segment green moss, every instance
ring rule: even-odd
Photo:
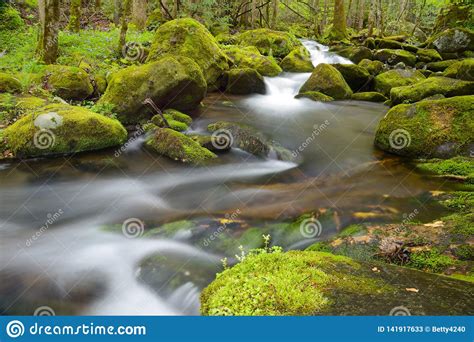
[[[385,95],[389,95],[392,88],[397,87],[410,85],[421,81],[425,79],[425,76],[421,72],[417,71],[407,70],[395,69],[380,74],[375,77],[374,82],[374,87],[375,91],[379,92]]]
[[[150,97],[159,108],[174,108],[178,110],[185,110],[194,109],[206,95],[206,82],[198,65],[189,58],[167,56],[157,61],[138,66],[132,66],[119,71],[112,76],[106,91],[98,103],[109,103],[115,106],[119,120],[126,123],[136,123],[151,116],[152,110],[143,102],[146,98]]]
[[[375,52],[374,58],[382,62],[387,63],[391,65],[395,65],[398,63],[402,62],[406,65],[411,66],[415,66],[416,62],[416,56],[412,53],[404,50],[390,49],[380,49]]]
[[[436,50],[432,49],[418,49],[416,52],[417,61],[423,62],[425,63],[441,61],[443,59],[439,53]]]
[[[22,86],[20,80],[19,80],[13,76],[5,73],[0,73],[0,93],[4,92],[11,93],[16,93],[21,91],[22,90]]]
[[[372,51],[366,47],[362,46],[349,46],[351,47],[346,47],[339,49],[336,50],[337,53],[342,56],[349,59],[350,60],[354,63],[357,64],[363,60],[363,59],[367,59],[371,60],[373,57]]]
[[[147,18],[145,26],[149,31],[154,31],[161,25],[166,22],[166,20],[163,15],[162,12],[161,8],[157,8],[150,13]]]
[[[181,122],[189,126],[192,122],[192,118],[190,116],[179,111],[174,109],[166,109],[163,113],[171,116],[173,120]]]
[[[43,76],[43,81],[48,89],[54,94],[66,100],[83,100],[92,95],[94,89],[88,74],[82,68],[57,65],[51,65],[46,68],[44,78]]]
[[[384,38],[376,38],[374,42],[377,48],[382,49],[388,49],[405,50],[411,52],[417,52],[418,48],[415,46],[397,41],[392,39]]]
[[[228,33],[220,33],[215,36],[216,41],[220,44],[225,46],[226,45],[233,45],[237,44],[237,37]]]
[[[300,41],[296,37],[291,34],[286,32],[276,31],[264,28],[251,30],[245,32],[239,35],[237,38],[239,45],[246,46],[255,46],[263,55],[283,58],[296,48],[302,45]]]
[[[331,253],[332,251],[332,249],[330,245],[326,242],[316,242],[305,249],[306,251],[323,252]]]
[[[410,254],[410,259],[406,266],[425,271],[436,273],[440,273],[452,266],[456,265],[456,261],[450,257],[446,255],[441,253],[438,249],[434,248],[428,251],[423,251],[415,252]]]
[[[465,239],[474,235],[474,213],[470,212],[471,213],[466,213],[460,214],[458,213],[443,217],[442,219],[446,222],[453,226],[453,228],[450,233],[453,237],[453,242],[460,242],[465,241]]]
[[[19,120],[4,130],[4,136],[9,147],[16,157],[30,157],[51,154],[60,154],[100,149],[119,145],[125,142],[128,134],[121,124],[117,121],[92,112],[84,108],[60,104],[51,104],[29,113]]]
[[[461,280],[474,283],[474,273],[472,274],[452,274],[450,277]]]
[[[164,116],[171,129],[180,132],[185,131],[189,128],[187,124],[183,122],[175,120],[173,116],[169,114],[164,114]],[[158,127],[165,128],[166,126],[165,122],[159,114],[158,114],[153,117],[152,117],[151,121],[154,125]]]
[[[10,31],[17,30],[23,27],[24,23],[20,16],[19,12],[14,8],[4,3],[0,3],[0,31]]]
[[[364,232],[365,231],[365,227],[362,225],[358,224],[354,224],[345,228],[342,232],[338,234],[338,237],[342,238],[352,236],[357,235]]]
[[[280,68],[273,58],[261,55],[259,51],[256,47],[250,46],[246,47],[231,45],[229,46],[224,46],[223,49],[234,66],[241,68],[252,68],[258,71],[261,75],[266,76],[275,76],[282,72],[281,66]]]
[[[355,92],[363,90],[365,88],[367,88],[372,78],[370,74],[367,70],[362,67],[355,64],[332,64],[342,75],[347,83],[351,88]]]
[[[347,258],[326,253],[306,251],[304,252],[292,251],[285,253],[264,253],[247,256],[244,261],[218,275],[215,281],[210,284],[201,294],[201,311],[203,315],[312,315],[327,311],[335,302],[336,297],[335,292],[344,293],[372,294],[390,290],[379,281],[368,277],[360,269],[359,264]]]
[[[232,69],[227,72],[227,85],[225,91],[232,94],[247,94],[256,93],[265,94],[265,83],[263,77],[260,73],[254,69],[248,68],[240,68],[238,69]]]
[[[228,68],[228,61],[227,57],[223,52],[210,32],[201,24],[195,20],[190,18],[182,18],[167,22],[159,27],[156,31],[147,62],[155,61],[161,58],[165,54],[170,54],[174,56],[182,56],[187,57],[193,60],[198,64],[202,71],[208,86],[211,89],[218,87],[218,80],[221,76]]]
[[[446,97],[458,96],[474,94],[474,83],[445,77],[429,77],[429,78],[412,85],[396,87],[391,90],[390,93],[392,104],[409,103],[417,102],[423,99],[437,94],[441,94]]]
[[[295,97],[296,98],[307,98],[314,101],[325,102],[335,101],[333,100],[335,99],[331,97],[320,92],[314,91],[308,91],[306,92],[297,94]]]
[[[417,165],[419,169],[425,171],[433,173],[444,176],[460,176],[465,178],[468,183],[474,184],[474,162],[471,158],[463,157],[456,157],[451,159],[443,160],[431,160],[427,162],[420,163]]]
[[[202,147],[196,142],[183,134],[167,128],[159,128],[154,133],[146,142],[146,146],[150,148],[161,155],[177,160],[188,163],[197,164],[201,164],[209,160],[217,157],[214,153]]]
[[[442,61],[436,62],[431,62],[427,64],[426,65],[427,69],[436,72],[443,71],[449,67],[450,66],[458,62],[458,60],[446,60]]]
[[[386,97],[382,94],[378,92],[362,92],[358,93],[354,93],[351,98],[353,100],[363,101],[378,102],[383,102],[387,101],[387,97]]]
[[[474,81],[474,58],[469,58],[453,64],[451,65],[444,71],[443,76],[448,77],[460,79],[468,81]]]
[[[459,258],[461,260],[468,260],[473,261],[474,259],[474,247],[473,245],[465,244],[463,245],[461,245],[455,248],[454,252],[455,256]]]
[[[195,223],[191,221],[187,220],[181,220],[164,224],[159,227],[150,229],[144,235],[144,237],[152,237],[156,236],[167,237],[173,237],[177,234],[181,232],[186,230],[190,230],[191,228],[195,227]]]
[[[343,99],[350,98],[352,91],[339,71],[331,65],[322,63],[316,66],[308,80],[303,85],[300,89],[299,93],[303,93],[309,91],[317,91],[332,97],[335,99]]]
[[[379,148],[396,154],[414,157],[447,157],[469,153],[469,147],[473,142],[474,120],[472,119],[474,114],[474,96],[462,96],[445,99],[429,101],[422,101],[412,105],[399,105],[392,108],[380,122],[376,134],[375,143]]]
[[[32,96],[14,96],[8,93],[0,94],[0,123],[7,125],[12,123],[15,121],[28,111],[34,109],[39,108],[46,105],[47,101],[43,99]]]
[[[287,56],[286,55],[280,64],[281,68],[285,71],[292,72],[311,72],[314,68],[309,51],[304,47],[298,47],[290,52]]]
[[[368,59],[363,59],[357,64],[361,67],[366,69],[371,75],[375,76],[382,72],[384,69],[384,63],[383,63],[379,61],[372,61]]]

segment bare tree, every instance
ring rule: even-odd
[[[59,28],[60,4],[60,0],[43,0],[38,2],[40,7],[39,12],[41,13],[40,18],[43,17],[41,24],[41,30],[37,48],[37,52],[38,58],[47,64],[51,64],[56,61],[58,54],[58,34]]]
[[[120,32],[118,49],[119,53],[121,53],[126,43],[126,35],[128,30],[128,26],[129,18],[131,10],[131,1],[133,0],[124,0],[124,4],[121,20],[121,28]]]
[[[132,21],[135,26],[139,29],[141,30],[145,28],[145,26],[147,18],[147,0],[133,0],[132,11]]]

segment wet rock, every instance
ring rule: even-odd
[[[309,92],[300,93],[295,96],[295,98],[307,98],[314,101],[321,102],[327,102],[334,101],[334,98],[331,97],[320,92],[312,91],[307,91]]]
[[[232,45],[228,46],[224,46],[223,49],[226,54],[233,64],[238,68],[251,68],[257,70],[261,75],[266,76],[275,76],[282,72],[281,66],[280,68],[273,58],[261,55],[257,48],[252,46],[245,47],[239,46]]]
[[[239,69],[232,69],[227,72],[226,79],[226,92],[232,94],[241,94],[239,95],[255,93],[265,94],[265,84],[263,76],[254,69],[248,68],[241,68]]]
[[[355,64],[332,64],[342,75],[347,83],[351,88],[355,92],[368,88],[372,78],[370,74],[367,70],[362,67]]]
[[[387,96],[386,98],[383,94],[376,92],[362,92],[358,93],[354,93],[351,98],[353,100],[363,101],[378,102],[383,102],[387,101]]]
[[[344,99],[348,98],[352,95],[352,91],[342,75],[336,68],[328,64],[321,63],[313,71],[310,77],[303,85],[298,92],[303,93],[310,91],[316,91],[332,97],[335,99]]]
[[[385,95],[389,95],[392,88],[402,86],[410,85],[421,81],[425,79],[425,76],[421,72],[412,70],[407,70],[395,69],[380,74],[375,77],[374,82],[374,87],[375,91],[382,93]]]
[[[466,28],[455,28],[451,29],[448,29],[430,38],[427,45],[431,48],[435,48],[438,52],[443,53],[457,53],[462,52],[468,50],[474,50],[474,32]]]
[[[379,61],[372,61],[368,59],[363,59],[357,64],[361,67],[366,69],[371,75],[375,76],[385,70],[385,64]]]
[[[374,59],[381,61],[390,65],[395,65],[400,62],[402,62],[409,66],[415,66],[416,62],[416,56],[412,53],[405,50],[389,49],[381,49],[376,51],[374,55]]]
[[[349,59],[350,60],[354,63],[357,64],[364,59],[369,59],[370,61],[373,57],[373,54],[371,50],[366,47],[362,46],[358,46],[352,47],[353,46],[344,48],[337,50],[337,53],[342,56]]]
[[[304,47],[300,47],[293,50],[282,60],[280,64],[281,68],[285,71],[292,72],[311,72],[314,68],[309,51]]]

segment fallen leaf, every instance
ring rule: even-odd
[[[405,290],[409,292],[411,292],[418,293],[419,291],[419,289],[413,288],[406,288]]]

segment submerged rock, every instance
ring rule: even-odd
[[[311,72],[314,68],[309,51],[304,47],[300,47],[293,50],[282,60],[280,64],[281,68],[285,71],[292,72]]]
[[[474,58],[470,58],[452,64],[443,72],[443,76],[448,77],[470,81],[474,81]]]
[[[365,101],[376,102],[384,102],[388,100],[383,94],[376,92],[361,92],[357,93],[354,93],[351,98],[353,100]]]
[[[390,90],[395,87],[404,86],[410,85],[421,81],[425,79],[425,77],[420,71],[408,70],[394,69],[380,74],[375,77],[374,82],[374,87],[375,91],[388,95],[390,94]]]
[[[298,92],[303,93],[310,91],[317,91],[332,97],[335,99],[347,99],[352,95],[352,91],[342,75],[336,68],[328,64],[322,63],[315,67],[310,77],[303,85]]]
[[[466,301],[465,293],[472,286],[466,282],[394,266],[374,267],[374,264],[355,261],[349,258],[322,252],[302,251],[292,251],[285,253],[277,252],[246,256],[244,261],[229,269],[223,271],[201,294],[201,314],[206,315],[383,315],[388,315],[398,308],[407,314],[418,315],[467,314],[474,303],[471,298]],[[414,287],[422,290],[416,297],[406,289]]]
[[[202,164],[212,159],[218,157],[206,148],[201,147],[201,145],[189,137],[172,129],[166,128],[157,128],[154,132],[146,141],[146,146],[161,155],[171,158],[171,159],[187,163],[196,164]]]
[[[224,46],[223,48],[225,52],[234,65],[238,68],[251,68],[257,70],[261,75],[266,76],[275,76],[282,72],[281,66],[280,68],[273,58],[261,55],[257,48],[252,46],[245,47],[232,45],[230,46]]]
[[[227,57],[221,49],[212,35],[204,26],[195,20],[190,18],[182,18],[173,20],[165,23],[156,30],[154,38],[147,61],[150,62],[158,60],[166,54],[174,56],[183,56],[194,60],[201,69],[209,88],[214,89],[218,87],[218,80],[228,68],[228,61]]]
[[[167,56],[157,61],[138,66],[132,66],[119,71],[113,75],[105,93],[97,103],[102,104],[112,104],[120,122],[128,123],[137,123],[152,116],[151,112],[143,101],[150,97],[159,108],[174,108],[180,110],[186,110],[193,109],[199,104],[206,94],[206,82],[198,65],[189,58]]]
[[[314,101],[325,102],[335,101],[333,100],[335,99],[331,97],[320,92],[312,91],[307,91],[309,92],[300,93],[295,96],[295,98],[307,98]]]
[[[404,50],[388,49],[380,49],[375,52],[374,57],[375,59],[391,65],[395,65],[400,62],[402,62],[409,66],[415,66],[416,62],[416,57],[414,54]]]
[[[265,84],[263,76],[254,69],[248,68],[240,68],[238,69],[232,69],[227,72],[226,79],[226,83],[227,83],[225,91],[231,94],[241,94],[239,95],[255,93],[265,94]]]
[[[119,121],[95,113],[85,108],[61,104],[51,104],[29,113],[3,131],[3,137],[15,157],[32,157],[53,154],[63,154],[100,149],[120,145],[126,141],[127,133]]]
[[[44,87],[55,95],[67,100],[82,100],[86,99],[92,95],[94,91],[94,88],[90,78],[86,71],[78,67],[65,66],[61,65],[49,65],[46,69],[42,79]]]
[[[0,73],[0,93],[6,92],[9,93],[16,93],[21,91],[22,87],[20,80],[9,74],[5,73]]]
[[[375,137],[375,145],[385,151],[404,156],[415,157],[439,157],[446,158],[451,156],[468,154],[474,143],[474,99],[474,95],[454,97],[446,99],[421,101],[414,104],[403,104],[393,107],[380,122]]]
[[[332,64],[342,75],[347,83],[351,88],[355,92],[359,91],[365,88],[367,88],[372,78],[370,74],[367,70],[360,66],[355,64]]]
[[[429,77],[429,78],[411,85],[392,88],[390,94],[391,100],[393,104],[408,103],[413,103],[434,95],[439,94],[448,97],[467,95],[474,94],[474,82],[465,81],[444,77]]]
[[[255,46],[263,55],[283,58],[296,48],[302,46],[301,42],[293,35],[287,32],[275,31],[270,29],[262,28],[253,30],[246,31],[240,34],[237,38],[239,45],[246,46]]]

